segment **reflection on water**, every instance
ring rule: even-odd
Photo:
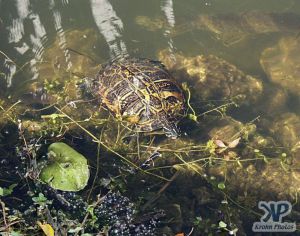
[[[90,0],[91,9],[96,24],[100,32],[104,37],[109,47],[110,55],[112,59],[127,54],[127,51],[125,43],[122,39],[123,24],[121,19],[117,16],[112,6],[108,0]]]
[[[28,62],[32,76],[30,80],[36,80],[39,76],[39,71],[37,67],[37,64],[43,61],[43,53],[48,43],[49,38],[58,38],[60,49],[65,53],[65,60],[68,65],[67,69],[72,68],[72,63],[70,60],[70,53],[68,49],[68,43],[65,36],[65,31],[62,18],[65,11],[61,11],[69,7],[69,1],[64,0],[60,3],[65,7],[61,9],[57,1],[51,0],[48,5],[43,2],[42,7],[48,8],[52,15],[52,19],[46,19],[43,15],[43,20],[51,21],[50,28],[45,29],[45,23],[41,19],[39,13],[35,11],[29,0],[17,0],[8,2],[7,3],[8,7],[15,13],[6,20],[7,23],[6,28],[8,49],[13,49],[17,54],[13,60],[19,61],[28,60]],[[117,15],[109,1],[105,0],[91,0],[90,3],[91,14],[94,18],[94,22],[98,28],[100,33],[104,38],[109,48],[109,53],[111,59],[128,55],[125,43],[122,37],[123,27],[122,21]],[[5,72],[5,79],[7,83],[7,87],[11,87],[13,82],[13,78],[17,70],[16,64],[7,58],[5,58],[3,65]],[[51,28],[54,28],[54,35]],[[46,22],[48,27],[50,22]],[[49,31],[52,34],[49,36]]]
[[[58,35],[59,45],[62,51],[64,52],[65,58],[67,65],[67,69],[70,69],[72,65],[72,64],[70,60],[70,55],[69,50],[66,50],[67,46],[67,44],[65,36],[65,32],[62,26],[62,21],[61,14],[59,10],[55,8],[55,4],[54,0],[52,0],[50,3],[50,10],[52,11],[53,15],[54,23],[54,27],[57,34]],[[66,5],[68,4],[68,0],[62,2]]]
[[[175,18],[173,5],[173,0],[164,0],[166,1],[162,1],[162,3],[161,8],[166,18],[169,25],[169,27],[166,27],[165,32],[164,30],[164,35],[168,41],[168,47],[170,54],[170,55],[175,61],[174,51],[175,53],[176,48],[174,48],[174,44],[173,40],[171,36],[171,31],[175,26]]]
[[[24,1],[20,0],[16,1],[15,2],[15,10],[16,8],[15,14],[10,21],[11,21],[7,26],[8,35],[7,39],[9,44],[15,45],[14,48],[19,54],[23,55],[29,48],[28,44],[26,42],[22,41],[24,34],[24,20],[28,17],[29,13],[29,0]],[[10,87],[12,84],[12,79],[14,75],[16,72],[16,65],[9,60],[5,59],[4,64],[4,68],[7,70],[5,78],[7,82],[7,86]]]
[[[34,12],[30,9],[30,4],[29,0],[17,0],[11,2],[16,11],[7,27],[8,35],[8,42],[15,51],[21,56],[30,50],[34,56],[30,60],[30,65],[31,71],[33,76],[32,79],[38,79],[38,71],[36,67],[37,62],[42,60],[42,56],[44,49],[44,44],[47,40],[46,30],[42,22],[38,13]],[[12,79],[16,71],[16,65],[12,64],[9,67],[6,62],[5,66],[8,71],[6,78],[8,88],[12,85]],[[30,31],[28,31],[28,24],[30,27]],[[25,29],[25,22],[27,26]]]
[[[130,3],[128,8],[121,9],[117,3],[106,0],[91,0],[86,3],[75,1],[70,2],[66,0],[58,1],[53,0],[37,4],[29,0],[19,0],[9,1],[5,0],[2,4],[3,20],[5,27],[2,31],[6,36],[3,40],[4,51],[9,50],[11,59],[21,65],[28,62],[31,72],[31,79],[35,80],[40,75],[36,64],[43,61],[43,53],[45,49],[55,38],[59,38],[61,50],[65,52],[65,59],[70,70],[72,66],[68,49],[68,43],[65,37],[65,32],[72,28],[80,27],[97,28],[105,41],[100,43],[103,47],[108,46],[107,52],[98,52],[100,56],[108,54],[110,59],[133,54],[136,49],[132,47],[132,42],[154,45],[148,48],[139,48],[142,56],[152,55],[162,45],[167,45],[170,55],[174,59],[174,53],[181,51],[194,54],[209,53],[221,55],[242,67],[247,68],[256,66],[257,71],[257,60],[249,60],[247,53],[257,57],[267,41],[273,41],[278,38],[278,34],[271,35],[271,33],[289,33],[298,34],[300,22],[299,12],[294,11],[298,8],[292,6],[297,3],[281,4],[286,7],[282,12],[273,11],[272,7],[277,10],[277,6],[269,6],[268,10],[253,9],[255,4],[249,6],[249,11],[241,4],[236,4],[237,11],[229,13],[225,7],[218,3],[214,4],[210,2],[206,4],[192,3],[184,5],[170,0],[163,0],[149,5],[149,13],[144,15],[141,10],[139,4]],[[15,64],[3,56],[2,63],[8,88],[12,86],[15,74],[18,70]],[[77,17],[76,10],[82,10],[84,22]],[[148,28],[154,33],[144,39],[143,35]],[[222,6],[224,7],[224,13],[219,11]],[[156,6],[160,6],[160,12],[156,10]],[[258,38],[258,34],[266,35]],[[16,75],[17,80],[23,80]],[[285,12],[292,9],[294,12]],[[139,25],[134,24],[135,20]],[[143,27],[142,32],[139,26]],[[144,41],[148,38],[149,42]]]

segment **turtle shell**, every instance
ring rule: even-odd
[[[175,138],[178,136],[177,123],[186,113],[186,103],[183,91],[161,62],[147,59],[133,58],[127,58],[113,61],[102,68],[98,74],[96,80],[97,81],[98,93],[102,101],[115,117],[120,120],[128,122],[130,124],[134,124],[137,131],[147,132],[160,129],[164,129],[166,135]]]

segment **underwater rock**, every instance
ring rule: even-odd
[[[86,186],[89,179],[90,174],[86,158],[65,143],[58,142],[50,145],[48,151],[49,162],[41,171],[39,178],[44,182],[50,185],[52,188],[57,189],[64,191],[78,191],[82,189]]]
[[[140,15],[135,18],[135,23],[140,26],[141,26],[147,30],[150,31],[157,31],[169,27],[169,25],[167,21],[162,18],[158,17],[151,18],[147,16]]]
[[[300,25],[300,15],[292,13],[277,13],[273,12],[253,11],[249,11],[238,14],[232,14],[207,15],[203,14],[198,17],[197,24],[193,23],[200,29],[204,29],[209,31],[215,35],[215,37],[223,42],[227,45],[231,45],[237,43],[242,40],[249,36],[257,34],[261,34],[281,32],[291,33],[292,32],[297,33],[299,29]]]
[[[281,163],[280,159],[273,159],[266,163],[258,161],[254,164],[244,165],[240,167],[235,163],[226,163],[226,165],[210,168],[209,175],[216,176],[219,178],[226,178],[227,184],[227,191],[239,199],[240,203],[249,207],[250,208],[257,207],[258,202],[263,199],[272,201],[285,199],[295,201],[300,191],[300,174],[298,170],[300,166],[299,160],[285,170]]]
[[[55,102],[76,100],[80,98],[81,92],[77,85],[80,84],[82,79],[89,77],[93,78],[99,69],[99,65],[101,60],[95,53],[95,46],[97,42],[97,33],[91,29],[84,30],[73,30],[65,33],[65,42],[63,45],[59,36],[43,53],[42,61],[38,62],[36,70],[37,70],[35,81],[29,80],[21,90],[22,93],[27,92],[21,96],[25,102],[30,103],[50,104]]]
[[[159,52],[158,57],[174,75],[176,79],[180,79],[183,81],[188,81],[189,85],[191,85],[191,89],[192,95],[196,96],[201,100],[205,100],[220,99],[218,100],[232,99],[236,98],[238,104],[252,104],[258,101],[263,91],[263,85],[261,81],[251,76],[244,73],[235,66],[220,58],[212,55],[207,56],[202,55],[191,57],[184,56],[180,54],[174,54],[175,58],[174,61],[167,49]]]
[[[287,109],[288,95],[288,94],[285,89],[284,89],[279,86],[273,85],[274,84],[269,84],[264,87],[264,96],[261,97],[261,99],[253,109],[254,111],[260,115],[268,116],[272,116],[281,114]]]
[[[218,157],[222,157],[225,160],[232,160],[237,158],[239,159],[243,151],[245,151],[245,146],[241,150],[238,148],[236,148],[244,142],[248,142],[253,139],[254,136],[257,135],[256,130],[256,125],[252,123],[245,123],[245,124],[230,117],[225,117],[215,122],[215,126],[208,131],[208,135],[213,142],[215,146],[215,153]]]
[[[225,143],[229,143],[242,135],[241,131],[242,131],[244,127],[243,123],[240,122],[231,118],[232,117],[226,117],[224,118],[219,120],[215,125],[215,127],[211,129],[208,133],[210,138],[214,140],[220,140],[224,142]]]
[[[263,200],[278,200],[287,199],[292,201],[296,200],[297,196],[300,191],[300,174],[299,169],[300,165],[299,146],[300,120],[297,115],[290,113],[286,113],[274,121],[270,131],[274,136],[274,138],[257,133],[254,128],[251,136],[244,143],[240,153],[238,151],[239,161],[229,161],[221,162],[217,165],[213,165],[207,169],[207,176],[212,176],[220,180],[226,180],[225,184],[228,193],[237,200],[242,204],[250,208],[257,207],[258,201]],[[235,122],[231,125],[224,125],[224,128],[215,128],[216,132],[210,132],[215,135],[219,133],[234,133],[238,130],[239,124]],[[224,140],[226,137],[221,136]],[[286,148],[285,150],[282,145]]]
[[[300,66],[299,62],[300,58],[300,37],[284,37],[279,41],[277,45],[271,47],[264,50],[261,56],[260,62],[269,79],[276,84],[287,90],[295,95],[300,96]]]
[[[148,31],[156,31],[164,29],[169,29],[172,37],[197,30],[203,30],[208,31],[213,34],[216,39],[222,41],[225,45],[229,46],[239,42],[253,35],[282,32],[280,33],[298,33],[300,26],[300,15],[290,12],[280,13],[276,12],[254,11],[248,11],[238,14],[234,13],[218,14],[202,14],[191,19],[187,22],[177,22],[176,26],[170,29],[170,26],[164,18],[160,17],[136,16],[135,23],[141,26]]]
[[[199,16],[194,25],[196,25],[198,29],[207,30],[213,34],[214,34],[215,38],[219,40],[220,40],[227,45],[231,45],[237,43],[245,38],[250,33],[243,25],[242,19],[240,15],[230,14],[222,15],[203,15]]]
[[[294,33],[298,32],[300,24],[300,15],[292,12],[274,12],[254,11],[249,11],[240,14],[241,18],[244,23],[244,27],[250,31],[250,32],[259,33],[285,32],[294,32]]]
[[[97,34],[93,29],[87,29],[83,30],[75,30],[69,31],[65,33],[65,39],[67,43],[65,48],[62,47],[61,42],[61,38],[57,38],[50,47],[46,48],[43,54],[43,61],[39,65],[38,69],[39,73],[41,79],[54,79],[53,77],[59,78],[64,76],[68,73],[79,74],[79,75],[90,76],[94,77],[95,73],[99,68],[97,68],[101,61],[99,57],[95,53],[95,47],[98,39]]]
[[[299,160],[300,156],[300,116],[297,115],[293,113],[284,113],[273,121],[273,123],[269,129],[272,134],[273,134],[275,139],[291,152],[295,154]]]

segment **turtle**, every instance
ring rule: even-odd
[[[186,101],[183,90],[179,84],[175,80],[170,73],[160,61],[153,60],[145,58],[120,58],[112,61],[103,66],[98,73],[95,78],[94,88],[96,88],[95,93],[99,96],[102,103],[113,115],[117,119],[125,122],[129,125],[133,125],[135,131],[142,132],[151,132],[157,130],[163,130],[165,135],[174,139],[178,137],[180,133],[177,127],[178,122],[186,115],[187,108]]]

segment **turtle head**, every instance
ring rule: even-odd
[[[87,98],[89,99],[94,97],[97,91],[97,88],[100,86],[97,86],[97,80],[93,78],[89,77],[86,77],[77,83],[77,85],[81,93],[83,98]]]

